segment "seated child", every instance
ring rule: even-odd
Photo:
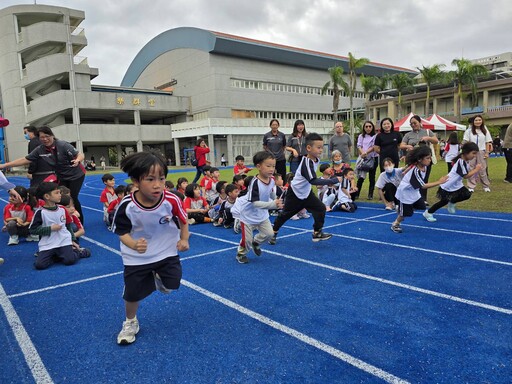
[[[219,214],[219,210],[221,205],[227,198],[225,191],[225,187],[228,183],[225,181],[220,181],[216,184],[216,188],[218,195],[212,203],[210,207],[209,213],[209,217],[213,220],[213,226],[220,226],[221,222],[219,223],[218,219],[220,218]]]
[[[201,192],[201,196],[206,197],[206,185],[211,179],[211,166],[207,165],[206,164],[203,168],[203,177],[200,181],[199,184]]]
[[[205,198],[201,196],[201,191],[199,185],[195,183],[187,185],[185,192],[186,197],[183,206],[188,215],[188,224],[192,225],[196,223],[208,223],[212,222],[211,218],[208,215],[209,206]]]
[[[39,241],[39,237],[30,234],[28,229],[34,213],[32,207],[27,200],[29,196],[26,188],[17,185],[14,189],[19,195],[23,201],[20,203],[18,199],[11,193],[9,193],[9,203],[4,207],[3,216],[4,224],[9,236],[8,245],[15,245],[19,244],[19,238],[21,237],[26,238],[26,241]],[[35,205],[35,199],[33,199],[33,205]]]
[[[379,176],[376,185],[375,183],[380,198],[385,205],[385,210],[394,210],[396,205],[399,203],[395,196],[398,187],[403,176],[404,168],[395,168],[395,164],[391,158],[385,158],[383,162],[384,170]]]
[[[71,228],[75,238],[75,242],[79,245],[79,238],[85,234],[85,230],[79,218],[78,213],[75,208],[71,197],[67,195],[61,195],[60,205],[64,206],[71,217],[73,221],[71,224]]]
[[[226,200],[221,203],[219,210],[219,214],[218,223],[223,225],[225,229],[233,227],[235,219],[232,217],[231,209],[235,203],[237,198],[239,194],[239,190],[237,186],[233,184],[228,184],[225,188],[225,192],[227,196]]]
[[[176,191],[182,194],[183,195],[185,195],[185,190],[188,184],[188,180],[184,177],[182,177],[177,180],[177,186]]]
[[[319,166],[319,169],[322,174],[323,175],[319,178],[326,179],[330,179],[333,175],[333,171],[329,164],[325,163]],[[328,190],[330,186],[326,185],[320,185],[318,186],[317,187],[317,191],[319,200],[323,200],[324,193]]]
[[[117,198],[116,200],[112,201],[107,209],[108,215],[108,223],[109,227],[111,227],[113,223],[114,214],[117,207],[126,194],[126,186],[122,185],[118,185],[114,190],[116,194]]]
[[[102,180],[105,186],[105,187],[100,196],[100,200],[103,204],[103,210],[104,214],[103,216],[103,220],[108,226],[108,212],[107,212],[109,204],[113,201],[117,199],[117,196],[114,191],[115,185],[115,177],[111,174],[107,173],[102,176]]]
[[[253,169],[250,168],[245,166],[244,162],[245,160],[243,156],[242,155],[238,155],[235,159],[236,163],[233,168],[233,171],[235,175],[245,175]]]
[[[239,189],[239,191],[244,191],[242,190],[246,189],[245,182],[246,177],[247,179],[247,175],[243,174],[238,174],[233,177],[233,184],[237,186]]]
[[[56,183],[48,182],[42,182],[37,189],[37,197],[45,200],[45,205],[37,210],[29,227],[30,234],[40,236],[39,245],[39,251],[34,265],[36,269],[41,270],[47,268],[57,261],[61,261],[65,265],[71,265],[76,263],[79,258],[85,258],[90,256],[90,251],[86,248],[80,248],[77,243],[73,241],[74,237],[71,227],[72,219],[66,209],[59,205],[61,198],[61,193]]]
[[[274,191],[273,191],[277,198],[284,200],[284,195],[285,191],[284,186],[284,182],[283,178],[280,174],[276,173],[275,175],[274,173],[274,180],[275,182]],[[269,212],[271,216],[277,216],[280,210],[276,209],[271,209]]]
[[[351,191],[352,186],[355,176],[355,172],[350,168],[344,168],[342,175],[342,179],[337,189],[336,197],[331,205],[330,203],[331,211],[343,211],[351,213],[356,212],[357,206],[353,201],[351,195],[352,189]],[[324,201],[328,201],[327,199]]]
[[[216,191],[216,186],[219,181],[220,173],[218,169],[213,167],[211,168],[210,169],[210,178],[206,180],[205,179],[204,186],[205,195],[203,195],[206,199],[209,205],[212,205],[215,199],[217,198],[218,194],[217,189]]]

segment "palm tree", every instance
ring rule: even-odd
[[[441,68],[446,66],[443,64],[435,64],[429,67],[422,66],[422,68],[416,67],[420,73],[421,77],[420,81],[423,81],[427,87],[427,91],[425,105],[425,116],[429,116],[429,112],[430,90],[431,86],[436,83],[440,83],[443,79],[445,75]]]
[[[392,87],[397,90],[398,94],[398,116],[401,117],[402,115],[401,106],[402,108],[402,94],[412,89],[414,82],[413,78],[409,75],[405,73],[399,73],[392,76],[391,75],[391,79]]]
[[[364,74],[361,74],[360,79],[361,84],[365,97],[365,119],[369,119],[369,107],[368,105],[369,101],[376,99],[378,94],[378,88],[380,83],[380,79],[375,76],[364,76]]]
[[[356,70],[368,64],[371,61],[367,58],[357,58],[349,51],[349,59],[348,63],[349,67],[349,99],[350,121],[350,136],[353,140],[355,131],[354,121],[353,101],[353,97],[356,90],[356,83],[357,79]]]
[[[477,93],[478,77],[489,76],[489,72],[482,64],[475,64],[468,60],[463,58],[452,60],[452,65],[457,67],[455,70],[450,72],[454,81],[457,86],[457,118],[460,122],[462,113],[462,104],[463,94],[462,90],[463,86],[469,86],[472,99],[472,103],[475,107],[478,99]]]
[[[349,86],[343,77],[344,71],[342,67],[338,66],[335,66],[328,69],[330,79],[322,88],[321,94],[325,95],[332,86],[333,98],[333,117],[334,121],[338,121],[338,113],[340,97],[343,90],[347,95],[349,92]]]

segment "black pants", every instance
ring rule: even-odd
[[[286,178],[286,172],[287,174],[286,167],[286,160],[278,160],[277,162],[276,160],[275,172],[281,175],[284,181]]]
[[[396,195],[397,187],[392,183],[386,183],[383,188],[382,191],[387,202],[395,202],[395,204],[398,204],[398,201],[395,196]]]
[[[193,180],[192,183],[196,183],[200,178],[203,175],[204,171],[203,169],[204,165],[202,166],[196,166],[196,175]]]
[[[455,194],[454,192],[450,198],[444,196],[427,211],[432,214],[449,203],[455,204],[455,203],[467,200],[471,197],[471,192],[465,187],[461,187]],[[440,194],[439,192],[438,195]]]
[[[375,158],[374,165],[367,173],[367,177],[369,180],[369,185],[368,196],[373,198],[373,194],[375,185],[375,180],[376,172],[378,164],[378,158]],[[357,192],[356,196],[359,197],[361,189],[365,180],[365,178],[358,178],[357,183],[358,192]]]
[[[85,178],[85,174],[78,179],[72,180],[64,180],[60,179],[60,184],[65,186],[70,189],[70,195],[73,200],[75,208],[80,214],[80,220],[85,227],[85,219],[79,199],[79,194],[83,183]]]
[[[512,148],[503,148],[503,152],[504,152],[507,165],[506,168],[506,173],[505,180],[512,182]]]
[[[289,187],[284,201],[284,207],[276,219],[273,226],[274,232],[278,232],[280,228],[285,222],[304,208],[311,213],[314,219],[314,223],[313,228],[315,232],[319,232],[323,228],[326,210],[325,206],[311,190],[310,193],[306,199],[300,199],[296,196],[291,187]]]

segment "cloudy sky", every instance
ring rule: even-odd
[[[86,18],[83,23],[89,46],[79,54],[88,57],[90,66],[99,68],[100,74],[93,82],[97,84],[119,85],[130,63],[145,44],[162,32],[177,27],[190,26],[345,56],[351,51],[356,57],[366,57],[373,61],[409,68],[438,63],[449,65],[454,58],[465,57],[470,59],[512,51],[512,42],[510,38],[510,18],[512,14],[512,3],[508,0],[495,0],[488,2],[476,0],[253,0],[62,0],[37,0],[38,4],[58,5],[85,11]],[[33,4],[35,0],[0,0],[0,8],[18,4]]]

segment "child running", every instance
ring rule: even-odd
[[[422,214],[428,222],[434,222],[438,220],[433,215],[437,210],[448,204],[447,211],[452,214],[456,212],[455,203],[467,200],[473,195],[463,184],[463,179],[468,179],[480,171],[481,165],[477,164],[473,170],[469,171],[469,161],[475,158],[479,150],[478,145],[472,142],[468,142],[462,146],[461,153],[458,157],[454,159],[454,165],[448,175],[449,179],[439,186],[437,196],[440,200]]]
[[[166,159],[156,153],[138,152],[128,156],[121,161],[121,169],[127,173],[138,190],[125,197],[118,206],[114,219],[114,232],[119,235],[124,268],[124,295],[126,318],[116,340],[120,346],[133,343],[139,330],[139,323],[136,316],[140,301],[148,296],[157,289],[165,294],[179,288],[182,274],[180,259],[178,253],[189,249],[189,233],[186,213],[179,198],[173,194],[163,190],[167,173]]]
[[[236,258],[239,263],[244,264],[249,262],[247,254],[251,248],[257,256],[261,256],[261,244],[269,240],[273,235],[272,225],[269,219],[269,209],[281,209],[283,205],[281,200],[276,198],[274,191],[275,182],[273,176],[275,169],[276,159],[270,152],[264,151],[260,151],[255,154],[253,158],[253,162],[258,171],[257,176],[253,177],[248,186],[246,194],[237,198],[235,203],[231,210],[232,215],[240,220],[241,226],[242,238],[239,244]],[[253,237],[253,233],[255,230],[259,231],[257,235]]]
[[[311,185],[332,185],[339,182],[338,178],[325,179],[317,177],[316,172],[320,162],[319,159],[323,152],[323,139],[318,133],[311,133],[306,136],[306,144],[307,156],[303,157],[287,191],[284,203],[284,207],[275,221],[273,227],[274,235],[269,242],[272,245],[276,244],[278,231],[285,222],[304,208],[311,212],[314,219],[312,240],[315,242],[331,239],[332,234],[324,233],[322,230],[324,224],[326,209],[325,205],[319,200],[312,190]]]
[[[396,192],[396,197],[399,202],[398,216],[391,226],[391,230],[396,233],[402,233],[402,229],[401,224],[405,217],[409,217],[413,215],[414,209],[426,210],[425,200],[421,197],[420,189],[426,189],[440,185],[448,180],[448,176],[444,176],[435,182],[425,183],[427,168],[431,161],[431,149],[427,146],[419,146],[409,151],[406,156],[405,163],[409,166],[407,172],[403,177]]]

